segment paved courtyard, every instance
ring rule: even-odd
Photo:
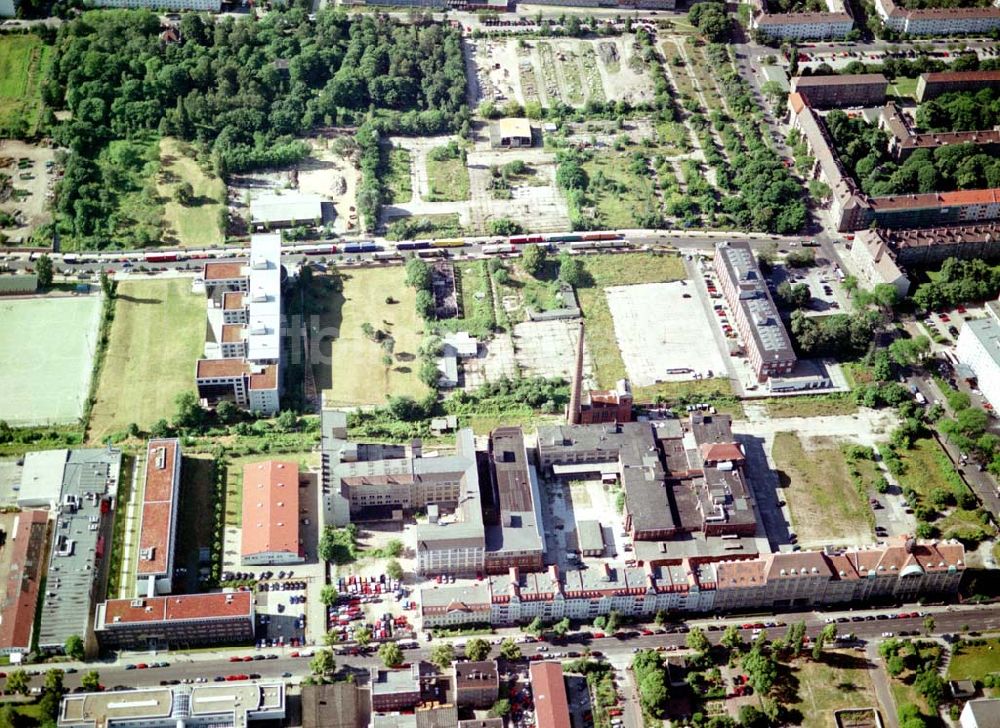
[[[513,337],[516,361],[526,376],[561,377],[568,380],[572,378],[575,367],[575,359],[579,334],[579,324],[577,320],[556,320],[523,322],[514,326]],[[584,353],[584,378],[585,386],[592,386],[592,363],[585,344]]]

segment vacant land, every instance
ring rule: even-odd
[[[898,478],[900,485],[904,488],[911,488],[917,493],[918,503],[928,504],[931,491],[937,488],[949,488],[949,472],[951,479],[957,481],[959,477],[945,454],[935,440],[928,438],[916,441],[911,449],[897,451],[903,463],[903,472]],[[976,512],[955,507],[949,507],[932,523],[946,536],[951,531],[980,530],[984,525]]]
[[[337,405],[367,405],[384,403],[388,395],[422,397],[428,392],[417,376],[419,365],[417,354],[422,337],[423,323],[416,314],[414,289],[405,286],[405,272],[401,266],[355,270],[343,273],[343,291],[335,293],[327,314],[323,316],[323,326],[336,333],[330,348],[330,362],[321,366],[317,374],[317,386],[326,390],[324,398],[327,403]],[[384,350],[381,345],[364,334],[361,327],[366,323],[394,338],[393,365],[387,368],[382,361]],[[394,303],[386,303],[386,298],[391,292]]]
[[[161,168],[158,186],[159,195],[166,200],[164,212],[164,242],[186,246],[207,246],[221,244],[224,240],[224,232],[220,226],[220,217],[225,208],[226,194],[225,184],[219,177],[207,174],[194,157],[190,145],[173,138],[165,138],[160,141],[160,162]],[[177,189],[184,183],[190,185],[193,193],[189,199],[182,203],[177,200]]]
[[[813,417],[847,415],[856,413],[858,408],[850,396],[832,395],[820,395],[814,396],[804,395],[792,397],[776,397],[764,401],[769,416],[773,418]]]
[[[835,728],[833,710],[869,707],[876,705],[874,690],[868,673],[864,656],[844,651],[829,651],[824,654],[822,662],[803,660],[792,667],[799,682],[798,701],[793,707],[798,708],[804,716],[801,728]]]
[[[39,36],[33,34],[13,35],[3,34],[0,38],[0,136],[32,137],[38,134],[44,108],[41,95],[41,86],[50,66],[52,48],[43,42]]]
[[[577,295],[585,319],[587,347],[592,358],[597,386],[603,388],[613,388],[616,381],[626,376],[625,366],[615,339],[613,322],[604,289],[609,286],[616,286],[677,280],[685,278],[683,263],[678,256],[647,253],[637,253],[626,255],[595,255],[582,257],[584,266],[591,279],[590,285],[578,288]]]
[[[427,160],[428,192],[426,196],[426,201],[463,201],[469,199],[470,191],[470,181],[464,153],[453,153],[451,147],[440,147],[429,152]]]
[[[92,414],[90,437],[94,442],[113,432],[122,430],[133,422],[146,429],[162,418],[170,418],[174,412],[176,395],[193,389],[194,364],[203,351],[206,318],[204,298],[191,292],[189,279],[153,281],[124,281],[119,284],[114,318],[106,357]]]
[[[390,204],[405,203],[411,202],[412,194],[411,171],[411,156],[408,150],[398,147],[390,150],[388,154],[388,169],[384,184],[386,192],[386,202]]]
[[[869,513],[867,505],[853,485],[841,444],[832,438],[815,438],[804,442],[793,432],[780,432],[775,435],[772,456],[785,492],[793,528],[803,546],[818,546],[828,544],[852,544],[866,542],[872,535],[868,521]]]
[[[1000,672],[1000,638],[985,639],[983,644],[972,645],[963,643],[953,650],[948,667],[948,679],[953,680],[971,679],[976,680],[981,680],[988,675]]]
[[[601,154],[584,163],[583,167],[591,181],[589,197],[593,203],[593,212],[599,229],[626,229],[646,227],[646,221],[657,216],[661,204],[654,189],[651,170],[621,154]]]
[[[82,416],[90,384],[101,313],[101,298],[97,296],[28,298],[0,302],[0,381],[0,419],[12,425],[61,424],[73,422]]]

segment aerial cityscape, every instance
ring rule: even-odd
[[[286,0],[0,0],[0,728],[766,728],[1000,728],[1000,0]]]

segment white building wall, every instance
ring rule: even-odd
[[[14,17],[16,11],[13,0],[0,0],[0,17]]]
[[[96,7],[123,8],[134,9],[143,8],[155,10],[159,9],[176,11],[189,10],[219,12],[221,8],[221,0],[94,0],[92,4]],[[0,0],[1,4],[6,0]]]
[[[959,360],[970,367],[976,374],[980,391],[995,408],[1000,408],[1000,370],[993,358],[984,348],[980,340],[972,332],[967,325],[963,325],[958,340],[956,351]]]

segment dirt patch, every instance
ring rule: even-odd
[[[6,237],[8,243],[25,243],[37,227],[52,221],[49,204],[53,196],[53,184],[61,172],[56,172],[54,148],[35,145],[15,140],[0,140],[0,211],[14,217],[14,224],[6,227],[0,227],[0,233]]]
[[[330,148],[332,140],[321,139],[310,142],[314,151],[310,158],[299,165],[298,182],[300,191],[307,194],[318,194],[333,202],[337,214],[333,224],[334,232],[341,234],[356,231],[358,224],[356,208],[356,196],[360,175],[358,169],[348,160],[334,153]]]

